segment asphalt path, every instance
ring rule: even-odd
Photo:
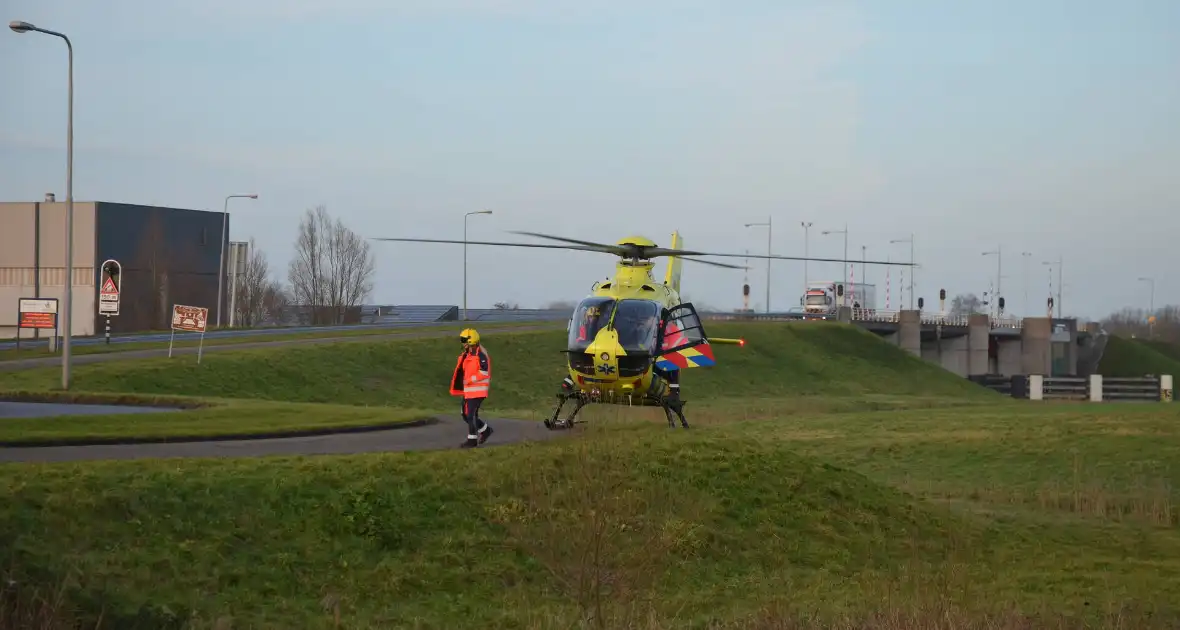
[[[100,460],[123,460],[169,458],[245,457],[304,455],[327,455],[455,449],[466,439],[467,429],[465,422],[458,416],[440,416],[434,424],[367,432],[269,439],[209,441],[121,445],[0,447],[0,463],[69,462]],[[495,430],[492,436],[481,448],[551,439],[569,432],[547,430],[541,422],[488,417],[484,420]]]
[[[445,330],[383,333],[375,332],[371,335],[357,335],[263,341],[213,345],[206,345],[203,349],[203,354],[220,351],[332,343],[445,337],[456,334],[452,329],[455,322],[450,322],[451,326]],[[122,351],[90,354],[75,354],[71,356],[71,365],[81,365],[116,360],[168,357],[167,347],[158,349]],[[0,372],[62,365],[60,356],[0,361]],[[490,343],[494,343],[494,337],[497,332],[511,333],[536,330],[559,329],[552,321],[526,325],[498,327],[484,335]],[[173,347],[173,355],[195,354],[199,348],[193,347]]]
[[[111,405],[101,404],[80,404],[0,401],[0,419],[9,418],[34,418],[70,415],[100,415],[142,413],[175,412],[180,408],[148,406]]]

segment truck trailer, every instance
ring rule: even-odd
[[[804,310],[805,317],[834,318],[839,306],[849,306],[866,314],[872,314],[876,308],[876,285],[855,282],[831,281],[808,281],[805,294],[801,297],[800,303]]]

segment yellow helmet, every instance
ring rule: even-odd
[[[461,331],[460,336],[461,342],[465,345],[478,345],[480,342],[480,335],[474,328],[468,328]]]

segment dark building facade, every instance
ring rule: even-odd
[[[112,333],[170,328],[172,304],[181,304],[209,308],[209,326],[216,322],[219,258],[228,245],[228,219],[222,234],[223,214],[218,212],[104,202],[97,202],[95,208],[96,270],[107,259],[118,260],[122,269],[122,289],[120,315],[112,318]],[[222,306],[227,308],[228,288],[223,281]],[[100,318],[98,329],[105,328],[105,318]]]

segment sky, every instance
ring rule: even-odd
[[[221,210],[227,194],[258,193],[259,200],[231,199],[231,239],[254,239],[284,280],[301,214],[320,203],[362,237],[462,238],[465,212],[492,209],[493,215],[469,218],[469,239],[534,241],[508,231],[527,230],[609,243],[638,233],[665,245],[678,229],[688,248],[735,253],[766,253],[767,229],[743,224],[771,220],[773,254],[842,258],[845,236],[820,233],[847,228],[848,258],[909,261],[911,234],[918,264],[915,293],[936,309],[938,292],[982,294],[1000,273],[1008,314],[1044,314],[1052,260],[1063,259],[1065,314],[1095,319],[1126,306],[1147,307],[1153,276],[1155,305],[1180,302],[1179,254],[1173,245],[1180,223],[1180,4],[1172,0],[1070,1],[796,0],[334,0],[205,0],[201,2],[6,0],[2,20],[22,20],[69,35],[75,49],[75,199]],[[0,200],[37,201],[50,191],[65,199],[66,48],[58,38],[0,31]],[[506,301],[533,308],[578,299],[613,272],[614,257],[599,253],[469,246],[467,272],[470,308]],[[372,304],[460,304],[463,296],[462,246],[372,241],[377,270]],[[683,293],[696,303],[723,310],[740,308],[743,280],[751,284],[752,308],[765,309],[766,264],[752,258],[749,272],[685,263]],[[797,306],[805,278],[802,262],[774,261],[770,269],[771,309]],[[813,263],[806,267],[812,281],[841,278],[840,263]],[[866,273],[885,308],[886,267],[869,265]],[[898,308],[900,266],[889,272],[891,308]]]

